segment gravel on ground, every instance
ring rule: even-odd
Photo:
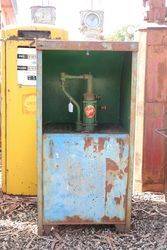
[[[128,233],[118,233],[113,226],[58,226],[52,230],[49,236],[38,236],[37,231],[37,207],[36,198],[32,197],[21,197],[5,195],[1,194],[0,201],[0,249],[24,249],[45,250],[49,249],[62,250],[85,250],[94,249],[98,250],[109,249],[129,249],[133,250],[138,249],[148,249],[167,250],[167,204],[164,199],[164,194],[144,193],[134,195],[132,200],[133,204],[132,214],[131,229]]]

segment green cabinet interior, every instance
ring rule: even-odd
[[[43,84],[43,127],[45,128],[47,124],[53,125],[64,124],[75,124],[77,116],[76,108],[74,106],[74,113],[68,113],[68,105],[69,101],[62,91],[60,84],[60,73],[64,72],[73,75],[79,75],[91,73],[93,76],[93,84],[94,94],[102,98],[98,101],[98,106],[106,106],[107,110],[103,110],[98,109],[97,116],[98,125],[102,127],[105,125],[121,128],[128,132],[130,124],[131,81],[131,72],[132,56],[131,52],[91,51],[65,51],[55,50],[53,51],[44,51],[42,60]],[[82,80],[70,80],[67,84],[66,88],[71,95],[78,101],[82,111],[82,105],[83,95],[86,90],[86,83]]]

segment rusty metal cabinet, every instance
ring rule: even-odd
[[[38,140],[37,145],[38,167],[38,199],[39,233],[43,233],[46,226],[66,224],[113,224],[128,230],[130,226],[132,185],[134,161],[135,112],[135,108],[137,73],[137,43],[88,42],[65,42],[45,40],[47,41],[37,41],[38,61],[37,98],[37,114]],[[96,125],[93,123],[89,132],[90,127],[81,120],[80,131],[76,127],[77,112],[80,106],[80,113],[86,113],[88,123],[93,115],[97,115]],[[85,94],[85,84],[84,80],[90,72],[93,77],[93,93]],[[94,107],[95,113],[90,108],[90,99],[95,95],[97,101]],[[62,80],[66,76],[71,80],[65,90]],[[88,98],[89,113],[84,107],[86,102],[81,102],[86,95]],[[67,108],[74,103],[72,112]],[[92,90],[89,85],[88,91]]]

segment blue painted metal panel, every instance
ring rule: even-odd
[[[83,223],[111,223],[117,221],[125,222],[127,177],[129,156],[129,136],[125,134],[44,134],[43,139],[43,193],[44,197],[43,212],[44,221],[48,223],[68,224],[69,223],[78,224]]]

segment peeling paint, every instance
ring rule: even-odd
[[[44,221],[50,221],[59,224],[111,224],[115,221],[119,223],[125,222],[125,215],[124,198],[126,194],[127,186],[127,174],[124,170],[127,168],[129,153],[129,145],[125,143],[122,153],[122,158],[119,157],[119,152],[118,139],[126,141],[129,136],[126,134],[104,134],[99,136],[99,134],[92,134],[85,136],[85,134],[63,134],[47,134],[43,142],[43,158],[46,161],[43,161],[44,191]]]
[[[129,165],[128,167],[128,163],[124,170],[125,173],[128,173]]]
[[[100,152],[104,150],[104,146],[106,141],[109,141],[109,138],[99,137],[98,140],[98,152]]]
[[[85,141],[84,147],[84,151],[85,150],[90,147],[93,143],[93,138],[91,137],[87,137],[83,140]]]
[[[116,205],[120,205],[122,200],[122,196],[118,197],[115,197],[114,199],[116,203]]]
[[[119,170],[118,164],[117,166],[116,162],[109,158],[106,158],[106,159],[107,173],[108,171],[115,172]]]

